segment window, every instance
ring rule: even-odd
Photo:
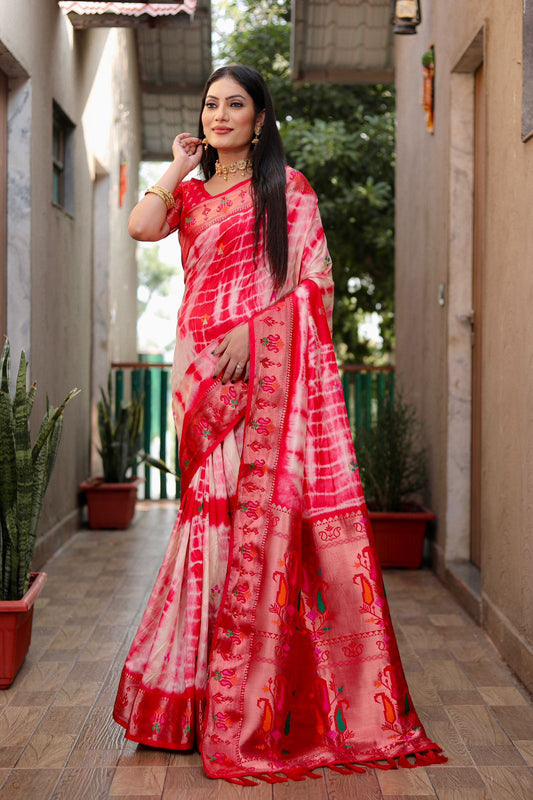
[[[53,178],[52,201],[72,213],[72,156],[71,152],[73,124],[55,101],[53,107]]]

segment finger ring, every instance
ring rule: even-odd
[[[239,363],[237,363],[236,368],[241,369],[242,367],[243,366]]]

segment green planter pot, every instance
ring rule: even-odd
[[[395,568],[400,567],[412,569],[419,569],[422,563],[424,540],[428,523],[435,519],[435,514],[425,508],[418,511],[393,512],[373,511],[369,512],[379,558],[382,568]]]
[[[29,589],[19,601],[0,601],[0,689],[8,688],[12,683],[26,656],[31,642],[31,638],[34,604],[46,582],[47,574],[39,572],[31,573]]]
[[[135,512],[138,486],[143,482],[144,478],[136,477],[124,483],[105,483],[100,476],[80,484],[80,490],[84,492],[88,508],[89,524],[90,529],[124,529],[128,527],[133,519]]]

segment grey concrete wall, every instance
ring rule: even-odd
[[[421,413],[430,446],[431,504],[438,517],[435,552],[439,572],[446,576],[456,560],[467,559],[469,502],[469,418],[470,414],[469,329],[456,318],[471,305],[473,74],[453,72],[461,57],[483,28],[487,115],[486,130],[487,175],[482,307],[482,546],[480,619],[524,683],[533,687],[533,523],[531,459],[533,453],[532,394],[533,325],[531,311],[533,292],[531,207],[533,202],[533,141],[522,142],[522,1],[510,0],[504,4],[495,0],[451,0],[445,4],[427,0],[423,4],[424,21],[415,37],[397,37],[398,143],[396,300],[397,308],[397,366],[400,382]],[[422,80],[421,55],[432,42],[436,50],[436,107],[434,136],[426,131],[421,104]],[[446,306],[437,304],[438,284],[445,284]]]
[[[47,393],[56,405],[71,387],[77,386],[83,391],[66,410],[63,437],[56,467],[44,505],[35,563],[41,563],[78,524],[77,486],[90,472],[91,410],[95,376],[105,375],[111,356],[125,360],[136,357],[136,289],[135,246],[126,233],[127,215],[137,196],[137,171],[140,149],[139,99],[134,33],[126,30],[94,30],[75,32],[53,0],[0,1],[0,41],[14,62],[21,64],[26,76],[11,83],[19,96],[24,118],[12,102],[12,125],[23,127],[23,136],[10,136],[8,159],[14,178],[9,180],[8,203],[13,223],[8,230],[8,330],[15,352],[22,346],[29,350],[31,378],[39,384],[32,426],[38,428]],[[68,212],[52,204],[52,112],[54,99],[74,123],[72,204]],[[129,163],[129,187],[123,208],[118,207],[120,155],[122,150]],[[105,200],[107,216],[94,211],[95,175],[104,176],[107,193]],[[94,352],[93,323],[98,323],[99,350]],[[92,302],[95,283],[103,294],[102,302]],[[95,242],[107,242],[95,257]],[[22,222],[16,222],[22,205]],[[19,278],[22,264],[24,281]]]

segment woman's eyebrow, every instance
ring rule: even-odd
[[[225,99],[228,100],[236,98],[239,98],[244,100],[246,99],[244,96],[237,94],[226,97]],[[212,95],[208,95],[205,100],[209,99],[213,99],[216,100],[220,99],[216,96]]]

